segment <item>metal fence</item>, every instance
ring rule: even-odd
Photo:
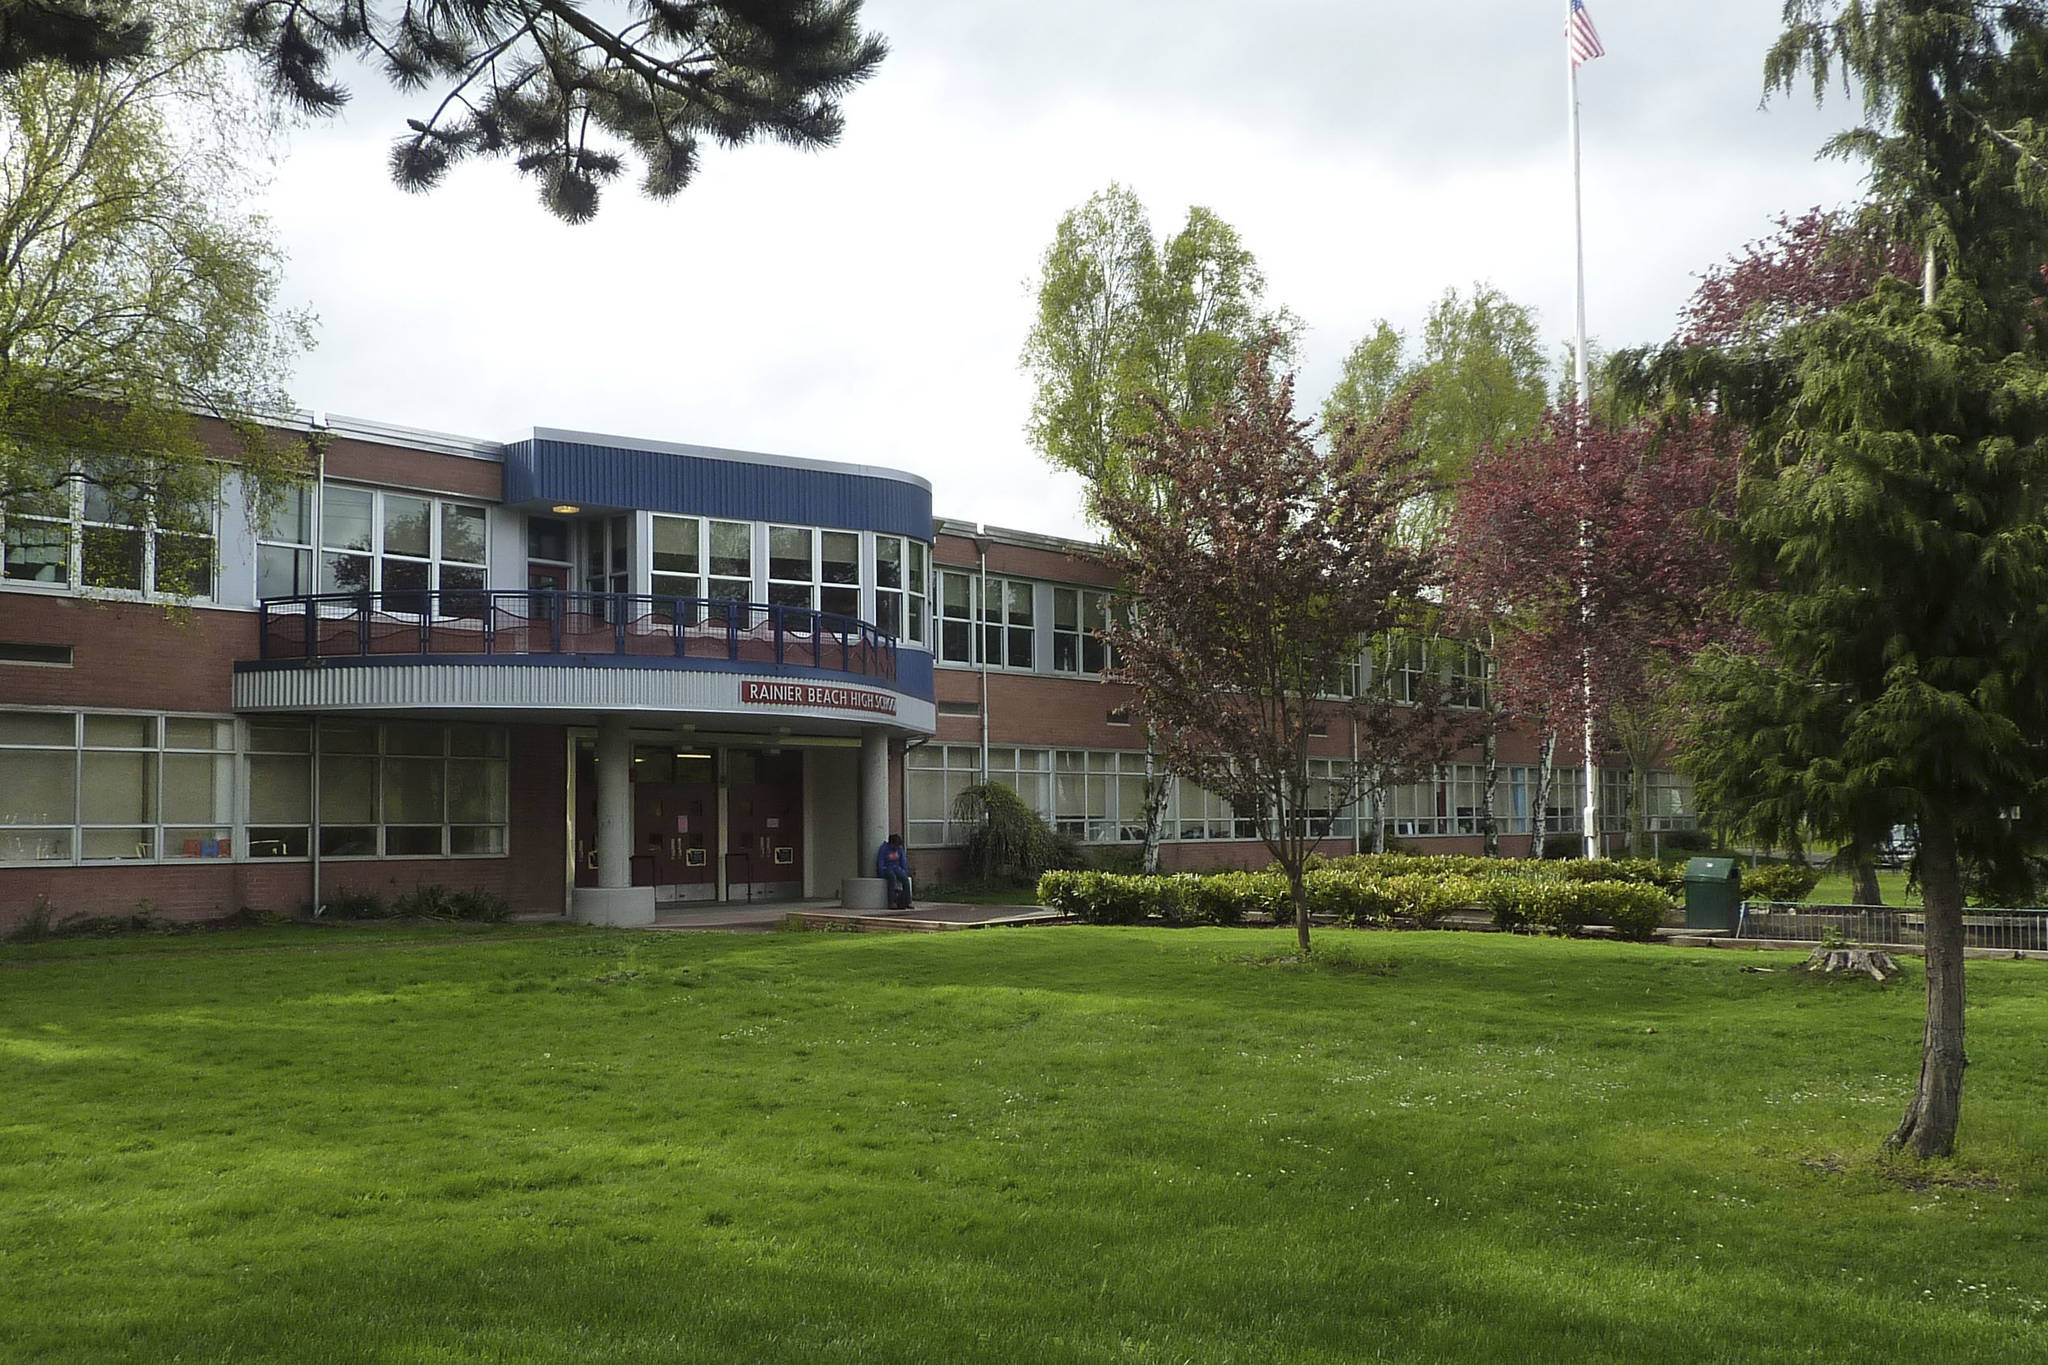
[[[1818,942],[1835,935],[1857,942],[1913,946],[1925,943],[1925,914],[1917,907],[1876,907],[1820,905],[1802,903],[1744,902],[1739,912],[1735,936],[1740,938],[1810,942]],[[2048,909],[1967,908],[1964,917],[1965,947],[1999,950],[2048,950]]]
[[[817,668],[893,682],[897,671],[896,638],[857,618],[797,607],[682,597],[533,590],[462,590],[326,594],[264,600],[260,613],[260,658],[269,661],[412,655],[599,655],[762,663]]]

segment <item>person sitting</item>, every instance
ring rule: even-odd
[[[876,859],[876,875],[887,882],[890,909],[912,909],[912,887],[909,863],[901,835],[892,833],[878,851]]]

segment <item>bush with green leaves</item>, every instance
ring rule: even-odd
[[[1805,864],[1764,864],[1741,870],[1741,896],[1747,900],[1786,902],[1802,902],[1819,882],[1819,871]]]
[[[1007,879],[1027,884],[1049,870],[1079,868],[1085,864],[1079,845],[1072,837],[1058,833],[1011,788],[997,781],[968,786],[953,800],[952,819],[970,827],[964,856],[967,869],[985,884]]]

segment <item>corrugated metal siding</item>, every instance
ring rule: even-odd
[[[506,490],[508,502],[559,502],[588,507],[627,508],[902,534],[929,541],[932,533],[931,493],[917,483],[876,476],[531,438],[506,447]]]
[[[740,680],[751,677],[787,682],[788,675],[718,672],[663,668],[591,667],[497,663],[407,663],[394,660],[367,666],[238,670],[234,677],[234,707],[239,711],[518,710],[664,710],[759,717],[781,715],[883,724],[927,734],[936,730],[934,703],[870,681],[860,685],[896,692],[898,713],[890,717],[798,707],[774,708],[739,703]]]

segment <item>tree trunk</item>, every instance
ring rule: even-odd
[[[1923,817],[1919,829],[1919,868],[1925,915],[1927,998],[1922,1063],[1916,1092],[1899,1127],[1884,1143],[1888,1149],[1909,1151],[1918,1158],[1946,1157],[1953,1154],[1967,1060],[1964,1048],[1964,972],[1962,897],[1955,834],[1945,815]]]
[[[1647,765],[1632,762],[1628,794],[1629,808],[1626,822],[1629,830],[1630,852],[1633,858],[1642,859],[1650,857],[1649,838],[1647,824]]]
[[[1545,733],[1540,746],[1536,774],[1536,785],[1531,801],[1530,819],[1531,835],[1531,857],[1540,859],[1543,855],[1547,821],[1547,812],[1553,778],[1553,763],[1557,737],[1555,730]]]
[[[1305,958],[1311,953],[1310,924],[1303,871],[1299,863],[1286,868],[1294,906],[1299,952]]]
[[[1146,803],[1141,869],[1145,874],[1152,875],[1158,872],[1162,817],[1170,790],[1171,774],[1159,772],[1156,756],[1156,733],[1149,721],[1146,728],[1147,742],[1144,758],[1144,775]]]
[[[1499,770],[1497,733],[1490,725],[1483,739],[1483,793],[1479,819],[1483,843],[1483,855],[1488,858],[1498,858],[1500,854],[1498,824],[1495,812],[1495,804]]]
[[[1852,900],[1856,905],[1879,906],[1883,905],[1882,894],[1874,862],[1867,851],[1858,849],[1852,869]]]

